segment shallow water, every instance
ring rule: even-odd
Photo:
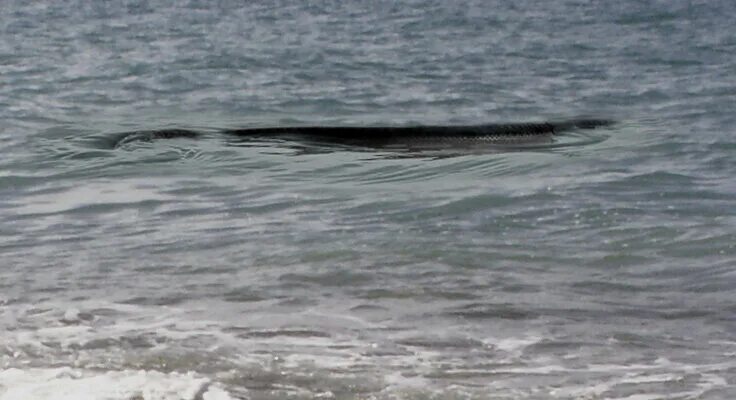
[[[257,5],[164,2],[108,4],[3,1],[0,10],[0,378],[0,399],[250,399],[318,398],[435,399],[456,398],[727,399],[736,396],[736,211],[734,115],[736,46],[733,2],[529,2],[432,2]],[[331,146],[286,139],[243,140],[218,133],[229,128],[293,125],[373,125],[464,124],[558,120],[582,116],[616,119],[614,127],[564,134],[551,143],[522,148],[376,149]],[[204,131],[205,137],[130,143],[117,150],[104,145],[121,132],[174,127]]]

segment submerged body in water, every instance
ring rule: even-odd
[[[614,121],[602,119],[576,119],[572,120],[553,122],[492,124],[473,125],[397,126],[314,126],[247,128],[222,130],[221,133],[242,138],[284,138],[330,144],[382,148],[398,145],[409,146],[427,146],[440,147],[461,144],[521,145],[551,142],[555,134],[566,131],[578,129],[593,129],[611,125]],[[112,147],[117,148],[132,142],[179,138],[196,138],[202,136],[201,132],[188,129],[161,129],[154,130],[126,132],[114,136]]]

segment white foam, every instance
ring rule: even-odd
[[[666,394],[650,394],[655,398],[679,396],[695,398],[715,389],[728,387],[728,373],[734,366],[733,360],[707,364],[682,363],[663,357],[624,363],[594,358],[584,365],[534,351],[531,347],[546,337],[528,332],[514,336],[484,337],[478,358],[468,356],[465,348],[431,346],[433,339],[461,337],[454,327],[449,327],[426,334],[413,330],[383,331],[357,336],[350,329],[366,332],[379,326],[341,318],[338,309],[332,319],[328,313],[313,311],[293,316],[287,313],[269,320],[270,313],[256,310],[234,322],[227,313],[213,315],[211,310],[218,310],[217,304],[189,304],[185,307],[165,306],[124,305],[91,300],[84,302],[24,305],[15,303],[0,307],[0,322],[7,322],[8,329],[0,344],[0,400],[119,400],[229,400],[247,389],[240,384],[242,377],[249,376],[257,383],[273,387],[278,393],[305,398],[334,398],[347,387],[359,386],[362,391],[386,397],[471,397],[464,390],[496,393],[501,397],[526,398],[542,392],[551,398],[614,398],[630,400],[648,400],[649,394],[633,393],[630,388],[640,386],[642,390],[659,385],[668,387]],[[167,373],[148,370],[160,368],[170,362],[193,373]],[[563,376],[582,377],[551,388],[546,383]],[[403,343],[408,338],[426,339],[429,346],[411,346]],[[233,380],[233,395],[228,394],[218,382]],[[307,332],[313,328],[320,333],[326,330],[330,334],[312,335],[299,333],[302,328]],[[207,378],[199,368],[199,360],[207,368]],[[479,347],[471,335],[473,350]],[[449,381],[463,387],[448,387]],[[63,364],[69,368],[52,368]]]
[[[502,351],[510,353],[517,353],[527,347],[537,343],[544,338],[540,336],[525,336],[523,337],[497,338],[487,338],[481,341],[486,345],[494,347]]]
[[[192,373],[165,373],[154,371],[135,371],[131,370],[100,372],[63,367],[51,369],[12,369],[0,370],[0,400],[128,400],[132,399],[151,400],[232,400],[228,393],[208,379]]]

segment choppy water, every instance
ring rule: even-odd
[[[400,399],[449,398],[726,399],[736,397],[736,113],[736,34],[734,1],[672,1],[362,2],[244,5],[239,2],[36,2],[2,0],[0,10],[0,399]],[[615,127],[560,137],[555,144],[513,151],[420,153],[327,148],[285,140],[238,141],[215,132],[225,128],[310,124],[455,124],[562,119],[579,115],[618,119]],[[171,127],[209,131],[207,138],[163,140],[110,149],[99,144],[123,131]]]

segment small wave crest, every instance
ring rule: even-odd
[[[208,378],[201,377],[194,373],[163,372],[139,370],[99,371],[79,369],[68,367],[40,368],[25,369],[11,368],[0,371],[0,400],[166,400],[234,400],[227,392]]]

